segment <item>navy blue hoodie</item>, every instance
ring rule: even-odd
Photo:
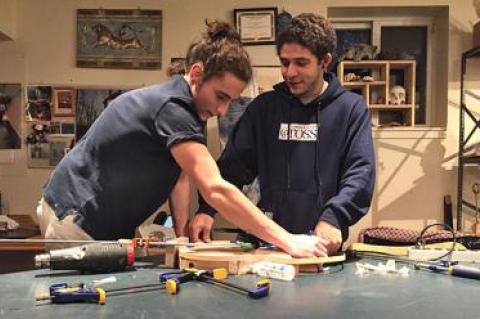
[[[288,231],[299,234],[313,231],[319,220],[324,220],[342,230],[343,241],[348,237],[348,227],[354,224],[368,212],[374,187],[375,161],[369,115],[365,102],[362,97],[341,87],[335,75],[329,73],[324,76],[329,84],[327,89],[320,97],[305,105],[297,98],[291,94],[286,84],[282,82],[276,85],[273,91],[262,94],[252,101],[230,135],[227,145],[218,162],[222,176],[241,189],[243,185],[250,184],[258,175],[259,179],[261,199],[257,205],[264,211],[273,214],[273,219]],[[212,215],[216,212],[201,198],[199,211]]]

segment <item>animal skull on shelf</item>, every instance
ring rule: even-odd
[[[390,87],[389,102],[389,104],[396,105],[406,104],[406,91],[404,87],[397,85]]]

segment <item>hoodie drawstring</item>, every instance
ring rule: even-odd
[[[320,138],[320,130],[321,126],[320,121],[321,115],[321,102],[318,102],[317,109],[317,114],[316,118],[317,122],[317,139],[315,143],[315,149],[314,170],[315,180],[317,187],[317,206],[319,210],[319,217],[321,213],[321,211],[320,213],[322,198],[321,193],[322,187],[321,179],[320,177],[319,162],[320,156],[319,152],[320,150],[319,146]]]

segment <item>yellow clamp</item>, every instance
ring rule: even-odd
[[[226,279],[228,276],[228,271],[225,269],[227,268],[216,268],[211,271],[213,278],[219,280]],[[203,270],[200,270],[195,268],[185,268],[184,270],[188,272],[193,273],[199,275],[208,271]]]
[[[219,280],[226,279],[228,276],[228,271],[224,268],[219,268],[212,270],[213,278]]]
[[[180,289],[180,286],[175,279],[168,279],[165,283],[165,288],[168,294],[169,294],[173,295],[178,293]],[[213,270],[212,271],[213,278],[218,280],[225,279],[228,277],[228,271],[224,268],[217,268]],[[191,273],[200,274],[206,271],[195,269],[197,268],[185,268],[184,270]]]
[[[99,296],[98,303],[101,305],[105,304],[106,300],[106,293],[104,289],[100,288],[96,288],[96,290]]]
[[[266,278],[262,279],[256,282],[256,286],[257,288],[260,287],[266,286],[268,285],[270,289],[271,287],[271,281],[268,279],[264,279]]]
[[[180,287],[174,279],[168,279],[165,283],[165,288],[167,292],[167,293],[172,295],[178,293]]]

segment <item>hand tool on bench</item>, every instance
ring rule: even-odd
[[[456,262],[452,262],[447,260],[442,260],[435,262],[419,262],[411,260],[406,257],[379,253],[375,253],[356,251],[349,250],[347,253],[350,258],[356,258],[361,257],[374,259],[387,260],[392,259],[396,261],[411,265],[417,270],[421,269],[430,270],[437,273],[442,273],[465,278],[474,279],[480,279],[480,269],[478,268],[460,265]]]
[[[49,296],[36,297],[36,301],[44,301],[48,300],[52,303],[60,304],[71,303],[97,303],[102,305],[105,304],[107,296],[116,296],[141,292],[151,291],[166,288],[163,283],[148,284],[144,285],[110,289],[106,289],[94,287],[90,287],[83,283],[76,283],[72,284],[64,283],[59,283],[53,284],[49,287]]]
[[[196,280],[216,285],[245,294],[251,298],[258,299],[268,295],[271,285],[270,281],[266,279],[261,280],[257,282],[255,288],[248,288],[225,281],[228,275],[227,270],[223,268],[215,269],[211,271],[201,270],[190,268],[179,270],[164,273],[160,275],[160,282],[165,284],[165,288],[169,294],[176,294],[179,292],[181,284],[189,281]]]
[[[425,269],[430,270],[434,272],[449,274],[453,276],[463,277],[464,278],[475,279],[480,280],[480,269],[478,268],[461,265],[445,261],[441,261],[434,263],[415,263],[414,265],[415,269]]]
[[[54,250],[51,250],[47,253],[35,255],[35,264],[36,268],[49,268],[52,270],[75,270],[94,273],[103,273],[121,271],[132,268],[135,261],[135,249],[138,248],[183,246],[190,247],[216,247],[218,246],[206,243],[181,243],[172,241],[162,242],[141,238],[135,238],[130,240],[108,241],[63,241],[45,240],[45,242],[52,243],[83,243],[87,242],[89,243],[81,246]],[[245,249],[241,244],[230,243],[223,244],[217,247],[238,247]]]

